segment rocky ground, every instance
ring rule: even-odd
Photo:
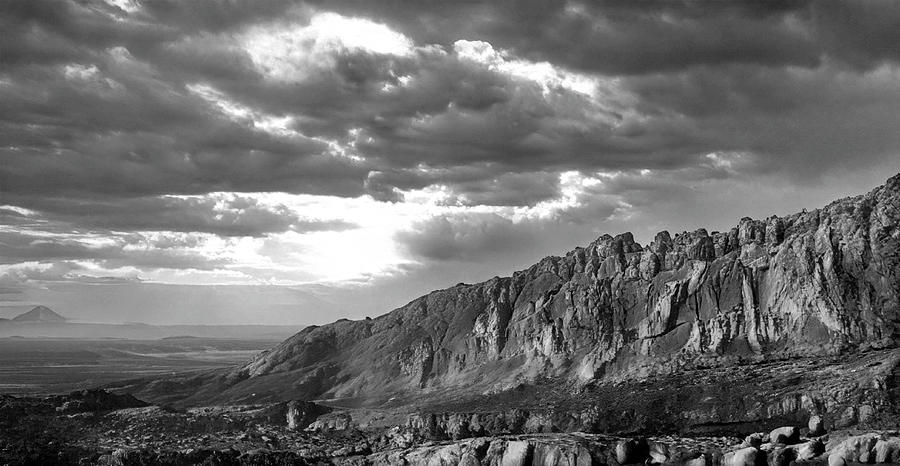
[[[61,396],[34,398],[5,396],[0,399],[0,464],[83,464],[116,465],[180,464],[237,465],[325,464],[382,465],[513,465],[676,464],[708,465],[715,464],[826,464],[831,465],[900,462],[900,434],[895,430],[829,429],[834,423],[815,415],[803,425],[791,425],[747,435],[609,435],[559,431],[557,427],[533,421],[543,417],[518,408],[502,426],[495,415],[489,429],[474,429],[471,415],[383,410],[335,409],[307,402],[201,407],[186,409],[149,405],[130,396],[92,390]],[[467,428],[460,429],[462,418],[466,418]]]
[[[674,432],[683,435],[743,435],[788,424],[802,425],[812,415],[820,415],[829,429],[865,428],[900,428],[900,414],[897,410],[897,402],[900,398],[900,348],[822,357],[773,360],[749,360],[734,367],[683,367],[680,371],[665,375],[649,376],[639,381],[624,381],[563,387],[554,379],[520,386],[512,390],[474,397],[431,399],[427,408],[429,412],[477,415],[479,426],[453,426],[449,416],[438,416],[437,428],[448,432],[454,429],[487,430],[492,417],[503,414],[511,423],[515,409],[529,413],[522,421],[544,431],[576,431],[655,435]]]

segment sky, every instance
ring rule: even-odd
[[[14,0],[0,3],[0,303],[0,318],[42,303],[72,318],[91,322],[320,324],[338,319],[380,315],[434,289],[508,275],[548,255],[563,253],[603,235],[631,231],[645,245],[657,231],[727,230],[745,216],[763,218],[822,206],[835,199],[867,192],[900,170],[900,1],[463,1],[336,0],[299,2],[279,0],[103,1]]]

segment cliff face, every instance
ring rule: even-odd
[[[606,235],[561,257],[548,257],[526,270],[473,285],[462,284],[431,293],[379,318],[359,321],[340,320],[332,324],[307,328],[219,380],[218,395],[224,398],[251,391],[266,396],[301,398],[379,398],[466,390],[470,393],[496,392],[528,381],[550,377],[576,384],[596,380],[625,382],[687,368],[726,366],[741,361],[830,354],[891,346],[900,341],[900,174],[866,195],[839,200],[821,209],[762,220],[743,219],[730,231],[708,233],[705,229],[674,235],[661,231],[649,246],[640,246],[628,232],[614,237]]]

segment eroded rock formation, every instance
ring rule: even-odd
[[[764,220],[742,219],[730,231],[710,232],[703,229],[674,235],[661,231],[647,247],[636,243],[630,233],[602,237],[561,257],[547,257],[526,270],[473,285],[463,284],[431,293],[379,318],[308,327],[258,358],[213,380],[167,381],[169,389],[213,401],[290,398],[354,398],[370,403],[431,393],[494,393],[540,379],[553,379],[576,386],[597,382],[624,383],[698,367],[729,367],[739,363],[836,354],[893,347],[900,339],[900,174],[867,194],[836,201],[823,208]],[[887,368],[878,388],[886,394],[896,369]]]

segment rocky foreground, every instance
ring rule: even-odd
[[[839,465],[900,462],[900,432],[846,430],[828,431],[824,418],[813,415],[804,426],[785,426],[745,436],[628,436],[551,432],[552,427],[530,421],[528,412],[510,413],[502,428],[494,418],[491,432],[467,430],[443,431],[435,414],[417,413],[403,415],[398,411],[338,410],[307,402],[180,409],[148,405],[128,395],[121,396],[101,391],[85,391],[63,396],[41,398],[1,397],[0,402],[0,464],[148,465],[153,464],[260,465],[317,464],[350,465],[616,465],[623,464],[760,465],[816,464]],[[469,416],[468,425],[478,421]]]

